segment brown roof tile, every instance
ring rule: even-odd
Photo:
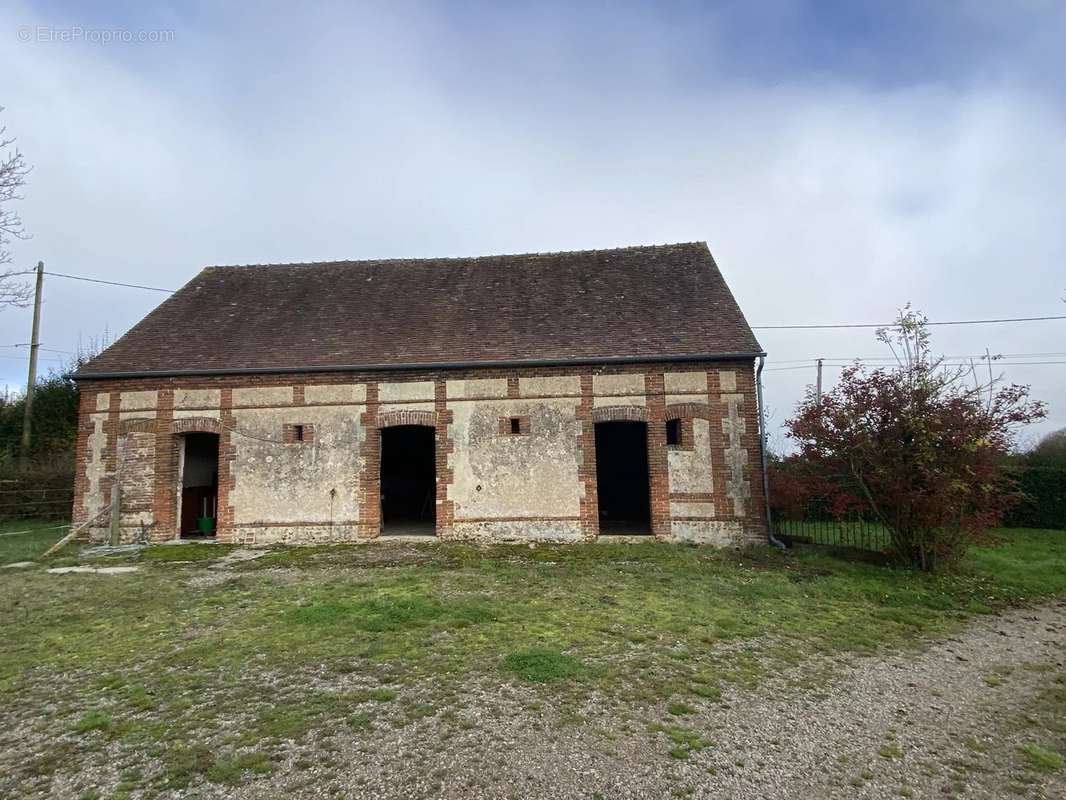
[[[358,261],[206,268],[78,373],[77,377],[119,373],[185,374],[236,371],[525,361],[529,360],[588,361],[617,358],[759,353],[760,348],[704,242],[618,249],[466,258]]]

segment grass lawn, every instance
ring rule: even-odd
[[[21,561],[36,560],[54,544],[69,532],[69,522],[62,520],[23,519],[0,521],[0,566]]]
[[[281,742],[344,726],[405,725],[428,715],[453,716],[469,703],[471,687],[515,683],[577,709],[592,696],[617,707],[619,715],[639,720],[643,709],[664,702],[680,720],[690,703],[714,701],[725,686],[754,687],[771,672],[819,653],[861,653],[913,646],[925,637],[954,630],[968,617],[1010,604],[1066,594],[1066,533],[1009,529],[998,546],[975,549],[957,575],[927,576],[871,562],[849,560],[810,548],[783,553],[767,548],[737,552],[650,543],[528,547],[388,544],[274,549],[255,560],[219,565],[231,548],[208,544],[167,545],[104,563],[138,563],[140,571],[122,575],[48,575],[41,567],[0,572],[0,705],[29,713],[47,701],[50,721],[73,737],[73,747],[133,746],[159,767],[129,779],[143,788],[180,788],[203,778],[216,783],[241,782],[271,771]],[[30,557],[29,546],[0,537],[0,563]],[[25,780],[47,779],[57,762],[25,765]],[[802,678],[813,691],[830,677],[813,669]],[[41,533],[33,557],[59,536]]]

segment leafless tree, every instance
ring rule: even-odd
[[[6,126],[0,125],[0,211],[0,267],[11,263],[12,255],[8,247],[13,239],[28,239],[20,215],[11,206],[12,202],[22,199],[19,190],[25,183],[25,179],[31,168],[26,163],[23,155],[14,145],[15,139],[8,136]],[[32,298],[33,292],[29,282],[14,280],[22,271],[7,269],[0,272],[0,306],[26,307]]]

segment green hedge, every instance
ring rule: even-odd
[[[1016,467],[1011,470],[1021,490],[1025,495],[1025,500],[1009,512],[1003,523],[1010,527],[1023,527],[1066,530],[1066,469],[1051,467]]]

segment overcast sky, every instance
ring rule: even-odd
[[[0,116],[34,168],[19,208],[33,240],[14,243],[15,265],[159,286],[179,287],[204,265],[541,251],[706,240],[752,325],[885,321],[908,301],[935,320],[1065,314],[1066,4],[1060,0],[828,2],[742,1],[733,3],[557,4],[501,3],[261,4],[254,15],[221,10],[213,3],[10,3],[0,8]],[[163,298],[158,293],[55,279],[47,279],[42,330],[44,347],[73,351],[80,340],[123,333]],[[776,446],[784,444],[778,428],[814,377],[813,365],[793,370],[798,359],[888,355],[868,331],[762,331],[756,331],[770,358],[766,380]],[[1055,354],[1003,360],[1066,361],[1065,321],[935,329],[934,345],[946,354]],[[1050,419],[1028,435],[1066,426],[1066,363],[998,368],[1050,403]],[[28,341],[29,310],[2,310],[0,345]],[[25,350],[0,347],[0,383],[24,382]],[[105,36],[164,41],[101,41]]]

